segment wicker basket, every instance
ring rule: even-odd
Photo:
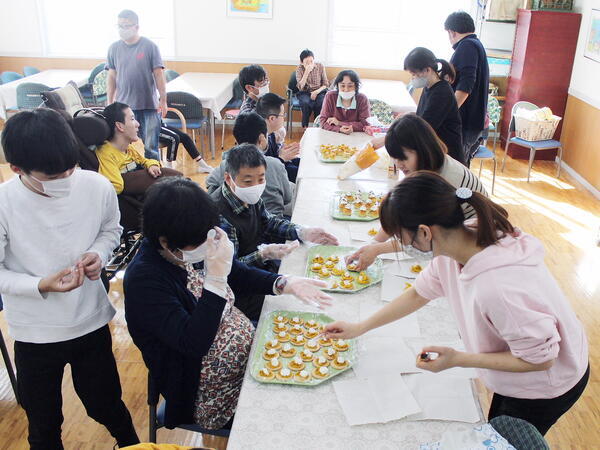
[[[533,0],[531,10],[543,10],[566,11],[571,11],[573,8],[573,0]]]
[[[533,121],[526,118],[515,115],[515,133],[517,137],[529,141],[539,141],[552,139],[555,131],[562,117],[554,116],[552,120],[544,121]]]

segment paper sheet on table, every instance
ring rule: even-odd
[[[371,330],[364,335],[372,338],[373,336],[382,337],[400,338],[405,337],[420,337],[421,335],[420,329],[418,323],[417,315],[413,313],[398,320],[378,328]],[[360,305],[360,320],[365,320],[386,305],[382,303],[376,304],[363,304]]]
[[[357,378],[332,383],[337,397],[349,425],[356,425],[372,423],[384,423],[402,418],[411,415],[418,414],[421,410],[400,375],[387,375],[369,378]]]
[[[386,266],[386,270],[391,274],[410,279],[416,279],[419,273],[412,271],[413,267],[417,266],[417,265],[421,266],[421,269],[425,269],[428,265],[430,261],[418,261],[414,259],[406,259],[402,260],[396,261],[390,263]]]
[[[437,339],[420,337],[422,338],[406,338],[404,341],[411,353],[415,354],[419,354],[424,347],[429,346],[437,346],[450,347],[458,351],[465,351],[464,343],[460,340],[456,341],[445,341]],[[434,376],[449,376],[466,379],[477,378],[478,374],[476,369],[472,368],[453,367],[438,373],[432,373],[424,370],[416,369],[415,372],[420,372],[430,374]]]
[[[466,379],[428,374],[411,374],[402,376],[421,409],[420,413],[410,416],[407,420],[437,420],[456,421],[474,423],[481,420],[479,407],[473,393],[471,381]]]
[[[371,242],[375,236],[367,234],[371,230],[378,230],[379,226],[372,223],[353,223],[348,225],[351,240],[365,242]]]
[[[359,354],[357,360],[353,366],[354,373],[359,377],[364,378],[368,378],[386,374],[397,375],[403,373],[410,373],[421,372],[416,366],[416,354],[405,343],[403,339],[380,337],[365,337],[360,338],[359,344]]]
[[[379,255],[379,258],[385,260],[390,260],[394,261],[401,260],[406,260],[413,259],[402,252],[392,252],[390,253],[384,253]]]
[[[406,278],[395,275],[393,268],[385,267],[381,286],[380,297],[381,301],[386,302],[390,302],[400,295],[403,291],[412,286],[414,286],[414,279]]]

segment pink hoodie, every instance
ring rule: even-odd
[[[512,397],[530,399],[547,399],[562,395],[574,386],[582,377],[588,367],[588,344],[582,325],[544,262],[544,252],[541,242],[532,236],[518,231],[515,235],[502,238],[496,245],[489,246],[471,258],[464,267],[451,258],[443,256],[436,256],[415,282],[418,294],[430,300],[440,297],[446,297],[450,304],[467,351],[474,353],[486,353],[510,351],[515,356],[531,363],[541,363],[554,359],[553,367],[545,371],[517,373],[479,368],[478,373],[488,388],[499,394]]]

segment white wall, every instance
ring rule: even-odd
[[[600,88],[598,83],[600,79],[600,62],[584,57],[584,48],[587,42],[590,24],[591,13],[591,9],[600,9],[600,0],[580,0],[575,2],[575,11],[582,13],[582,19],[571,81],[569,90],[569,94],[573,95],[597,108],[600,108]]]
[[[16,1],[6,0],[0,0],[0,55],[11,56],[40,56],[43,54],[39,22],[38,24],[37,4],[36,0],[20,0]]]

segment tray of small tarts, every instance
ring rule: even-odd
[[[251,367],[251,374],[258,382],[308,386],[316,385],[336,376],[350,368],[355,360],[354,340],[329,339],[324,337],[322,333],[324,326],[333,321],[329,316],[319,313],[292,311],[274,311],[266,317],[253,355]]]
[[[379,212],[381,203],[383,199],[383,195],[372,192],[354,191],[336,191],[332,197],[331,202],[331,216],[336,220],[359,221],[365,222],[379,219]]]

